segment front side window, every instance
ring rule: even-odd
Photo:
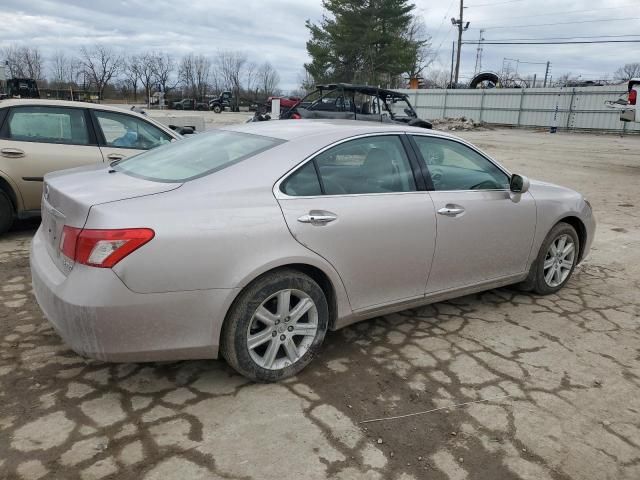
[[[279,139],[249,134],[219,130],[198,135],[191,138],[168,144],[161,148],[144,152],[113,164],[116,170],[137,177],[153,181],[174,183],[187,181],[213,173],[271,148],[283,142]]]
[[[423,161],[431,177],[435,191],[468,190],[500,190],[509,188],[509,177],[489,160],[470,148],[460,143],[449,140],[425,136],[414,136]]]
[[[386,136],[367,137],[349,141],[326,150],[293,174],[282,184],[282,192],[294,196],[316,195],[318,187],[316,183],[318,173],[321,192],[327,195],[369,194],[416,191],[416,186],[412,170],[401,141],[397,136],[385,135]]]
[[[104,135],[106,145],[110,147],[121,148],[131,148],[145,150],[151,149],[170,142],[174,138],[150,123],[130,115],[103,111],[95,111],[95,116]]]
[[[84,110],[73,108],[65,108],[42,106],[26,106],[11,108],[3,136],[11,140],[50,143],[81,145],[89,145],[89,136],[85,118]]]

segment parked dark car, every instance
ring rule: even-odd
[[[177,101],[170,103],[170,108],[178,110],[198,110],[200,111],[209,110],[208,104],[204,102],[199,102],[194,99],[184,99]]]
[[[336,119],[370,121],[386,123],[397,123],[424,128],[431,129],[433,124],[425,120],[419,118],[410,103],[407,95],[396,91],[369,86],[343,83],[324,85],[317,85],[315,90],[293,106],[281,111],[280,119]],[[259,121],[268,120],[270,116],[257,113],[252,121]]]

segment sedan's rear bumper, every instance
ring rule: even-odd
[[[53,262],[47,251],[44,236],[39,228],[32,243],[30,262],[35,296],[43,312],[67,344],[80,355],[111,361],[149,361],[174,360],[217,357],[220,331],[224,317],[236,293],[233,289],[202,290],[143,294],[133,292],[127,288],[112,270],[76,265],[68,276],[63,275]]]

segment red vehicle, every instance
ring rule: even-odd
[[[271,111],[272,100],[276,99],[280,99],[280,107],[281,111],[295,107],[301,100],[301,98],[297,97],[270,96],[267,100],[265,106],[266,111],[269,112]]]

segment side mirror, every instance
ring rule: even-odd
[[[516,174],[512,174],[510,181],[510,192],[517,193],[521,194],[527,192],[529,188],[530,184],[529,180],[527,177]]]

